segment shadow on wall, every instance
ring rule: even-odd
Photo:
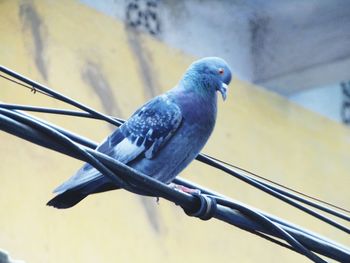
[[[46,27],[32,2],[25,2],[20,4],[19,16],[20,16],[23,24],[22,28],[23,30],[23,34],[29,34],[30,37],[26,37],[27,42],[26,45],[29,51],[34,58],[35,64],[38,70],[45,81],[48,81],[47,60],[45,55],[46,49],[46,36],[47,31]]]

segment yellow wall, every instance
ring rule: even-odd
[[[52,197],[51,190],[75,172],[82,163],[57,153],[49,151],[4,133],[0,133],[0,210],[0,247],[9,251],[14,258],[20,258],[28,262],[200,262],[282,262],[309,262],[304,257],[221,222],[214,220],[205,222],[185,216],[180,208],[162,199],[158,206],[154,199],[142,198],[124,191],[115,191],[91,196],[72,209],[62,211],[46,207],[45,203]],[[0,63],[31,78],[103,112],[125,118],[147,99],[175,85],[179,78],[193,58],[144,35],[126,30],[125,26],[74,1],[0,1]],[[235,79],[230,86],[228,101],[220,104],[217,126],[204,152],[220,158],[302,191],[345,207],[350,207],[349,180],[349,164],[350,134],[347,128],[293,105],[280,97]],[[181,176],[313,230],[350,246],[349,237],[248,186],[241,182],[195,161]],[[42,114],[38,116],[100,142],[111,130],[110,126],[102,122]],[[63,104],[0,79],[0,101],[14,103],[67,108]]]

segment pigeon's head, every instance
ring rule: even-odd
[[[194,78],[197,83],[200,84],[198,88],[202,89],[201,92],[209,91],[208,94],[212,94],[212,92],[219,91],[222,95],[223,100],[225,100],[227,96],[227,88],[231,80],[231,71],[227,63],[223,59],[216,57],[207,57],[196,61],[192,63],[188,71],[193,79]]]

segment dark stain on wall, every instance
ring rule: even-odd
[[[157,76],[156,72],[154,72],[152,64],[153,64],[152,57],[151,53],[146,49],[142,45],[141,33],[127,25],[127,31],[126,29],[127,34],[129,47],[130,47],[135,60],[138,65],[138,69],[142,79],[146,98],[149,99],[159,94],[159,85],[156,78],[153,76]]]
[[[126,26],[126,33],[128,37],[128,43],[131,50],[134,58],[138,65],[138,70],[141,76],[146,99],[152,98],[160,94],[159,85],[155,76],[157,76],[156,72],[154,72],[153,65],[152,57],[150,52],[142,46],[142,41],[141,36],[139,31],[127,25]],[[150,223],[155,232],[159,233],[161,229],[161,224],[157,206],[155,199],[145,198],[147,197],[141,197],[140,199],[144,208]]]
[[[20,3],[19,14],[23,24],[23,30],[29,32],[31,36],[33,48],[33,53],[35,64],[42,77],[46,80],[48,79],[48,75],[45,54],[45,43],[44,38],[45,26],[42,21],[42,20],[35,7],[31,1],[23,1]]]
[[[144,208],[148,219],[153,229],[156,233],[160,233],[161,227],[160,217],[158,211],[157,203],[156,202],[156,198],[144,197],[140,196],[140,199],[142,204]]]
[[[251,37],[251,51],[253,62],[253,73],[255,80],[262,80],[267,73],[265,64],[270,62],[275,60],[274,49],[273,51],[267,42],[268,40],[267,38],[269,35],[271,18],[263,13],[258,13],[260,14],[255,14],[251,17],[249,21],[249,25]]]
[[[89,61],[85,63],[85,64],[81,74],[83,81],[88,85],[93,88],[103,105],[104,111],[110,115],[115,116],[121,116],[121,111],[118,106],[114,98],[112,90],[110,85],[103,73],[100,66],[93,62]],[[156,198],[151,198],[141,197],[140,199],[145,210],[150,223],[152,227],[156,232],[160,231],[159,215],[157,214],[156,203]]]
[[[121,115],[121,111],[114,97],[113,92],[111,86],[102,71],[99,65],[88,60],[85,64],[81,74],[83,81],[94,90],[101,101],[105,112],[110,115],[120,117]]]

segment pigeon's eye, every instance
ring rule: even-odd
[[[223,68],[219,68],[218,71],[219,74],[222,75],[224,74],[224,69]]]

